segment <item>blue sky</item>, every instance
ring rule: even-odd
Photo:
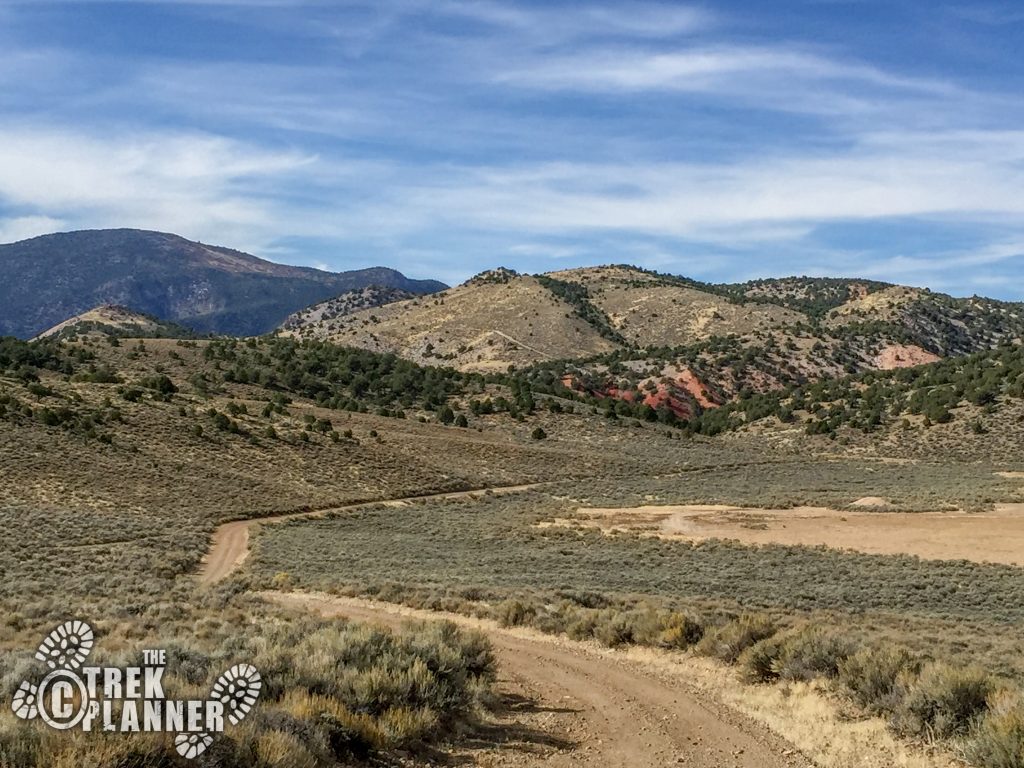
[[[647,3],[288,0],[70,1],[0,0],[0,243],[56,230],[124,226],[170,231],[281,261],[339,270],[384,263],[413,275],[455,282],[497,264],[536,272],[588,264],[625,262],[714,281],[792,274],[851,275],[922,285],[947,292],[1024,299],[1024,7],[1018,2],[819,0]]]

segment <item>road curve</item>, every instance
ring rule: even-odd
[[[701,696],[681,678],[578,642],[525,630],[500,628],[493,622],[323,594],[265,592],[262,596],[287,608],[395,626],[408,619],[446,618],[484,631],[491,640],[499,665],[499,689],[529,702],[529,706],[517,713],[503,727],[517,733],[540,727],[543,733],[527,747],[497,738],[474,763],[522,768],[643,768],[672,765],[693,768],[807,768],[814,765],[788,743],[751,720]]]
[[[307,512],[297,512],[225,523],[215,529],[209,550],[202,560],[198,574],[201,584],[212,584],[224,579],[240,566],[249,555],[249,531],[251,526],[257,524],[270,524],[294,519],[322,517],[334,513],[382,505],[401,506],[418,500],[441,499],[461,499],[474,498],[484,494],[500,495],[518,492],[540,487],[549,483],[531,483],[511,486],[499,486],[450,492],[427,494],[343,505]]]

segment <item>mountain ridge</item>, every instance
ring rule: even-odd
[[[191,241],[176,234],[134,229],[105,229],[55,233],[0,246],[0,270],[6,278],[0,285],[0,333],[29,338],[71,317],[103,305],[119,305],[204,332],[250,335],[268,332],[297,310],[351,289],[374,284],[408,290],[419,295],[447,287],[438,281],[409,279],[394,269],[379,267],[335,273],[310,268],[278,264],[233,249]]]

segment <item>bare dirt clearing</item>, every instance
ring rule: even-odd
[[[493,644],[501,675],[499,689],[505,702],[519,702],[499,715],[501,719],[469,755],[460,756],[482,766],[590,766],[604,768],[675,765],[697,768],[775,768],[813,765],[792,746],[756,723],[691,688],[682,678],[626,658],[623,654],[602,653],[585,645],[524,630],[503,630],[490,622],[449,614],[442,615],[350,598],[298,593],[263,593],[279,605],[397,627],[403,620],[444,618],[484,630]]]
[[[905,554],[936,560],[963,560],[1024,566],[1024,503],[1002,503],[991,512],[969,513],[956,512],[912,513],[868,511],[841,511],[817,507],[797,507],[789,509],[762,509],[721,505],[656,505],[627,508],[580,508],[575,518],[557,520],[546,525],[593,527],[608,532],[631,532],[671,539],[698,541],[710,539],[731,539],[746,544],[770,544],[820,546],[886,555]],[[873,496],[859,500],[861,507],[883,508],[887,501]]]

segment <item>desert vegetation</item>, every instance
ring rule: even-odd
[[[742,679],[754,683],[819,680],[866,713],[883,716],[902,737],[944,743],[982,766],[997,765],[978,751],[1017,748],[1011,734],[1014,709],[1005,703],[1024,682],[1018,649],[1024,581],[1020,568],[779,546],[749,547],[723,542],[689,544],[590,531],[537,527],[547,519],[565,513],[565,485],[516,496],[465,502],[424,502],[401,510],[367,509],[322,520],[295,521],[264,528],[255,544],[255,552],[240,583],[269,588],[285,575],[291,587],[361,595],[423,607],[483,615],[509,626],[528,626],[610,646],[644,645],[707,655],[737,667]],[[620,499],[629,492],[621,487],[609,493]]]
[[[411,625],[397,632],[348,623],[280,616],[261,602],[225,591],[188,596],[179,588],[128,622],[116,616],[100,620],[96,662],[105,666],[136,665],[140,647],[166,647],[170,666],[165,684],[169,697],[203,698],[223,669],[242,659],[260,668],[265,682],[259,706],[240,727],[220,736],[196,764],[223,767],[333,766],[371,761],[396,750],[413,753],[473,725],[490,702],[495,667],[486,639],[444,623]],[[20,723],[7,710],[0,718],[0,764],[6,768],[70,766],[164,766],[178,762],[170,734],[147,734],[132,738],[91,733],[71,736],[33,724]],[[27,632],[20,633],[27,647],[0,654],[0,693],[6,700],[39,663],[33,659]]]
[[[393,635],[328,621],[294,624],[245,596],[250,589],[318,589],[475,614],[614,647],[648,645],[676,652],[709,654],[757,683],[817,680],[861,711],[883,716],[904,737],[946,742],[981,766],[1010,767],[1019,743],[1023,577],[1015,567],[786,546],[751,547],[724,541],[686,543],[550,523],[573,518],[578,508],[697,503],[787,507],[819,504],[843,511],[863,497],[879,496],[897,511],[983,510],[1024,496],[1011,454],[998,454],[960,413],[947,423],[892,429],[896,404],[919,423],[933,391],[960,393],[959,409],[987,409],[992,423],[1017,413],[1015,350],[786,392],[794,422],[834,399],[859,413],[858,399],[884,403],[882,425],[870,432],[844,422],[833,441],[794,423],[758,432],[769,420],[722,408],[741,424],[712,437],[677,420],[662,424],[637,411],[608,417],[604,401],[560,386],[553,366],[487,376],[418,366],[393,356],[293,340],[105,339],[86,335],[75,341],[0,344],[0,459],[8,481],[0,491],[0,516],[9,545],[0,554],[2,681],[7,687],[27,662],[24,653],[72,606],[97,625],[111,653],[126,653],[150,640],[180,646],[182,690],[199,690],[229,655],[250,653],[282,680],[261,717],[233,734],[218,753],[222,765],[273,765],[288,753],[313,766],[372,759],[459,737],[487,703],[494,668],[480,639],[439,627]],[[168,745],[158,740],[69,743],[6,723],[0,727],[0,753],[14,766],[64,765],[72,754],[94,754],[98,765],[160,765]],[[264,526],[244,569],[219,591],[203,593],[193,579],[213,528],[222,522],[316,509],[327,518]],[[332,516],[329,510],[341,504],[535,482],[545,485],[517,495],[368,507]],[[942,450],[905,458],[909,446],[962,427],[980,452],[952,468]],[[329,665],[344,657],[349,677]]]

